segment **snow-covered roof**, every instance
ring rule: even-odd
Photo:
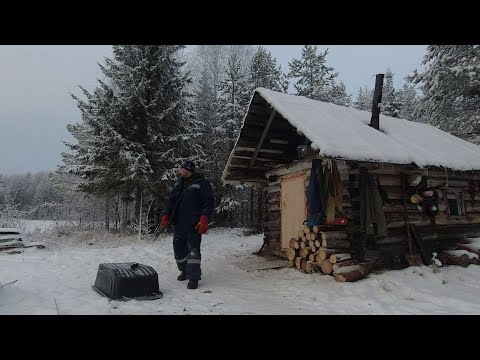
[[[370,112],[309,99],[302,96],[290,95],[258,87],[253,94],[257,93],[292,125],[312,142],[311,147],[319,151],[320,156],[360,161],[367,161],[400,164],[408,164],[413,163],[420,167],[433,166],[449,168],[455,170],[480,170],[480,147],[426,124],[380,115],[380,131],[369,126],[371,118]],[[225,171],[231,162],[231,155]]]

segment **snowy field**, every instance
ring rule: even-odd
[[[261,247],[262,235],[243,237],[240,229],[229,230],[214,229],[204,236],[202,244],[202,279],[197,290],[186,289],[186,282],[176,281],[178,273],[173,255],[171,236],[165,236],[152,243],[132,237],[119,238],[108,234],[96,235],[92,232],[79,233],[69,238],[57,238],[43,241],[47,249],[30,248],[13,255],[0,251],[0,285],[6,285],[0,288],[0,314],[58,314],[75,314],[303,314],[480,314],[480,266],[470,265],[465,268],[451,266],[443,268],[436,274],[431,267],[412,267],[399,271],[390,271],[379,274],[370,274],[366,279],[353,283],[338,283],[333,277],[316,274],[303,274],[293,268],[246,272],[233,264],[239,261],[257,257],[251,254]],[[160,288],[164,295],[161,299],[150,301],[110,301],[96,293],[90,286],[94,284],[99,264],[105,262],[137,262],[151,266],[158,272]]]

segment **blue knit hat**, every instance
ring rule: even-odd
[[[185,169],[193,173],[195,172],[195,164],[191,161],[185,161],[181,166],[181,168]]]

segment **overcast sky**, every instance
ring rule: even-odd
[[[79,121],[80,113],[69,93],[79,94],[78,84],[90,90],[95,86],[96,78],[101,76],[97,62],[103,63],[104,56],[112,56],[111,46],[70,45],[66,46],[14,46],[0,45],[0,173],[6,174],[32,172],[43,170],[54,170],[61,161],[61,152],[67,150],[62,141],[72,140],[65,125]],[[420,68],[426,46],[340,45],[321,45],[320,50],[329,49],[327,64],[334,67],[339,74],[339,79],[345,82],[348,90],[355,98],[358,88],[367,85],[373,89],[376,74],[384,72],[389,66],[395,74],[395,85],[400,88],[403,84],[403,78],[416,68]],[[302,45],[270,45],[265,47],[271,51],[286,73],[291,59],[300,57]]]

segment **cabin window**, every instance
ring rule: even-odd
[[[463,200],[462,195],[461,193],[457,194],[447,194],[447,200],[448,210],[450,215],[459,216],[465,215]]]

